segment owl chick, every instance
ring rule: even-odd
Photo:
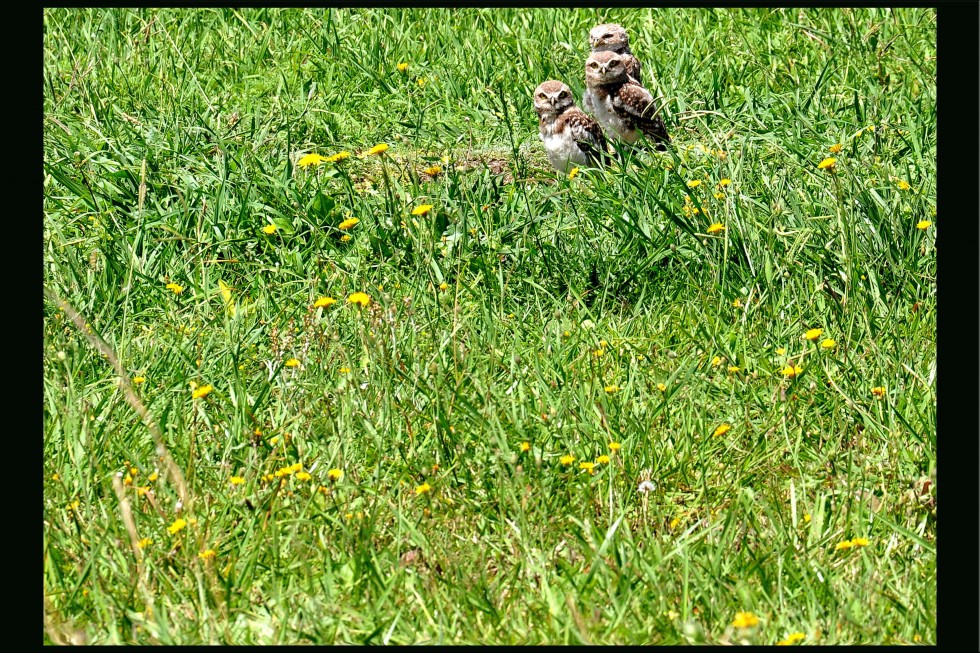
[[[591,107],[596,120],[610,137],[632,145],[639,139],[641,134],[657,142],[657,149],[664,150],[670,139],[656,103],[651,93],[644,87],[631,81],[627,72],[627,58],[612,52],[597,52],[590,55],[586,62],[586,89],[583,103]]]
[[[556,169],[565,173],[571,165],[595,165],[603,161],[607,150],[607,144],[600,125],[592,118],[576,107],[572,93],[569,87],[560,81],[550,80],[542,83],[534,90],[534,107],[539,116],[539,135],[544,145],[549,160]]]
[[[608,51],[621,55],[626,59],[626,67],[627,75],[636,83],[642,85],[641,74],[641,64],[631,51],[629,45],[629,38],[624,28],[617,24],[601,24],[590,30],[589,38],[591,53]]]

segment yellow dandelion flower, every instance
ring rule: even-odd
[[[424,173],[430,176],[436,176],[442,173],[443,169],[438,165],[434,165],[424,170]]]
[[[144,376],[137,376],[132,378],[132,383],[138,385],[144,383],[146,379],[145,378]]]
[[[844,550],[851,548],[854,544],[849,540],[845,540],[840,542],[835,545],[835,551]]]
[[[673,530],[679,525],[681,521],[679,517],[674,517],[669,524],[669,529]]]
[[[302,463],[298,462],[290,466],[289,469],[293,472],[299,472],[303,467]],[[288,438],[288,433],[287,436]]]
[[[390,147],[386,144],[382,143],[374,146],[368,150],[365,154],[365,156],[377,155],[385,152]]]
[[[347,303],[356,304],[360,305],[362,307],[367,307],[371,302],[370,296],[363,292],[355,292],[348,296]]]
[[[713,436],[716,437],[723,435],[729,431],[733,428],[727,423],[721,423],[713,432]]]
[[[725,229],[725,225],[718,223],[713,223],[706,229],[706,233],[713,234],[721,231]]]
[[[737,308],[741,308],[743,305],[740,299],[741,298],[737,298],[732,303],[733,307]]]
[[[799,641],[805,639],[805,634],[801,632],[795,632],[788,635],[786,639],[781,640],[776,643],[777,646],[789,646],[794,644]]]
[[[321,296],[313,304],[314,308],[328,307],[336,303],[337,300],[331,297],[327,296]]]
[[[789,364],[780,371],[785,377],[790,378],[794,377],[800,374],[803,370],[803,368],[792,364]]]
[[[782,347],[780,347],[776,349],[776,354],[781,356],[786,354],[786,349]]]
[[[803,337],[809,341],[813,341],[820,337],[823,332],[823,328],[813,328],[806,331]]]
[[[428,204],[422,204],[413,209],[411,213],[415,216],[420,216],[425,215],[430,212],[434,205]]]
[[[726,370],[730,373],[738,373],[741,369],[737,366],[729,366]]]
[[[351,368],[347,367],[342,367],[339,369],[339,373],[343,374],[347,374],[351,373]]]
[[[157,471],[155,471],[149,475],[148,480],[148,481],[153,482],[155,482],[159,477],[159,475]]]
[[[829,147],[829,151],[832,153],[836,154],[841,152],[842,150],[842,144],[838,143]]]
[[[417,496],[425,494],[431,493],[432,489],[430,485],[426,482],[422,482],[424,483],[415,488],[415,492]]]
[[[688,188],[695,188],[701,185],[701,181],[696,179],[694,180],[689,180],[686,184]]]
[[[399,72],[404,72],[408,69],[409,65],[407,62],[400,62],[402,63],[398,63],[396,67]]]
[[[720,365],[722,361],[721,357],[717,356],[716,356],[712,358],[711,363],[712,367],[716,367]]]
[[[129,476],[126,476],[123,481],[124,485],[128,486],[132,485],[133,481],[133,478]]]
[[[166,284],[166,289],[170,290],[175,294],[179,294],[183,293],[184,287],[174,282]]]
[[[596,464],[609,464],[610,462],[610,456],[604,454],[599,456],[596,459]]]
[[[199,553],[198,556],[201,560],[209,561],[213,560],[216,556],[216,552],[212,549],[208,549]]]
[[[856,537],[851,540],[852,547],[862,547],[867,546],[870,542],[869,538],[861,537]]]
[[[618,385],[613,384],[611,385],[607,385],[604,389],[606,393],[611,394],[618,392],[620,389]]]
[[[359,218],[353,217],[346,219],[339,224],[338,227],[341,230],[346,230],[350,229],[360,222]]]
[[[448,289],[448,283],[444,282],[442,282],[439,286],[439,290],[442,291],[444,291]]]
[[[925,230],[929,228],[932,224],[932,222],[928,220],[921,220],[916,225],[916,229],[921,230]]]
[[[417,84],[420,88],[425,86],[426,82],[425,78],[419,77],[417,80]]]
[[[329,480],[335,482],[340,480],[344,477],[344,471],[338,468],[333,468],[328,471],[327,475]]]
[[[568,175],[568,179],[570,180],[575,178],[579,173],[579,169],[578,167],[574,167],[569,171]]]
[[[209,384],[195,388],[192,392],[192,399],[198,399],[206,396],[213,390],[213,386]]]
[[[750,612],[738,612],[735,617],[732,623],[733,627],[741,629],[749,628],[758,625],[759,620],[757,616]]]
[[[812,519],[811,515],[808,513],[804,513],[803,518],[805,523],[810,523]]]
[[[525,441],[519,444],[519,450],[523,453],[525,453],[530,450],[531,446],[529,442]]]
[[[567,454],[562,456],[559,460],[560,464],[564,466],[570,466],[574,462],[575,458],[573,455]]]
[[[882,386],[874,387],[871,390],[871,394],[877,398],[883,398],[886,393],[886,387]]]
[[[229,480],[232,485],[240,485],[244,483],[245,481],[244,477],[238,476],[231,476]]]
[[[328,162],[335,163],[346,159],[351,156],[350,152],[346,151],[342,151],[335,154],[328,156],[325,160]]]
[[[876,128],[876,126],[874,125],[870,125],[865,128],[866,130],[871,132],[875,132]]]
[[[304,168],[313,165],[318,165],[327,160],[325,157],[315,153],[311,153],[304,156],[297,161],[297,165]]]
[[[715,192],[714,195],[715,199],[722,199],[725,197],[724,193],[720,192]]]
[[[656,387],[662,393],[667,391],[667,386],[663,383],[658,383]]]
[[[149,492],[150,490],[150,486],[142,486],[136,488],[137,492],[137,496],[143,496]]]
[[[182,518],[177,518],[168,528],[168,530],[172,536],[177,533],[183,529],[187,526],[187,521]]]
[[[590,473],[594,473],[595,463],[591,462],[582,462],[579,464],[579,468],[586,471]]]
[[[592,352],[595,357],[601,357],[605,354],[605,350],[601,349],[598,349]]]
[[[340,241],[343,242],[348,242],[351,240],[351,236],[349,234],[345,234],[341,236]]]
[[[295,474],[296,480],[301,481],[309,481],[313,477],[309,473],[305,472],[299,472]]]
[[[818,169],[830,169],[830,170],[834,169],[836,163],[836,159],[832,157],[829,157],[824,159],[817,165]]]
[[[610,442],[608,446],[611,451],[619,451],[621,448],[621,444],[618,442]]]
[[[277,230],[277,226],[274,224],[269,224],[262,228],[263,232],[269,235],[274,234]]]
[[[836,345],[836,341],[829,338],[824,340],[820,343],[821,348],[828,349],[833,349]]]
[[[152,539],[147,537],[142,539],[137,543],[137,546],[141,549],[142,549],[151,544],[152,544]]]
[[[730,185],[732,182],[732,180],[728,178],[723,178],[718,182],[718,186],[723,187]]]

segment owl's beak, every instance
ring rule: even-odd
[[[551,104],[552,107],[555,107],[557,100],[557,98],[555,97],[550,97],[549,100]]]

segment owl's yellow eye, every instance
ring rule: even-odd
[[[568,94],[564,91],[561,91],[558,97],[561,98],[565,98],[567,95]]]
[[[539,99],[543,99],[542,100],[546,99],[546,95],[543,93],[541,93],[538,95]]]
[[[596,62],[592,62],[590,65],[590,68],[594,69],[598,68],[598,64]]]
[[[610,67],[614,67],[618,65],[619,62],[616,60],[612,60],[609,64]]]

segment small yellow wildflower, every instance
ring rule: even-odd
[[[874,125],[870,125],[865,128],[865,129],[870,132],[874,132],[876,130],[876,126]]]
[[[697,187],[701,185],[701,181],[694,179],[696,180],[691,180],[686,183],[687,187],[692,189]]]
[[[428,204],[422,204],[413,209],[411,213],[415,216],[420,216],[425,215],[430,212],[434,205]]]
[[[778,641],[776,644],[778,646],[788,646],[792,645],[801,640],[805,639],[805,634],[801,632],[795,632],[788,635],[786,639]]]
[[[724,194],[720,192],[715,192],[714,195],[715,199],[722,199],[726,196]]]
[[[732,182],[732,180],[728,178],[723,178],[718,182],[718,186],[723,187],[730,185]]]
[[[720,365],[722,361],[721,357],[717,356],[716,356],[712,358],[711,363],[712,367],[716,367]]]
[[[335,163],[341,161],[350,157],[351,156],[350,152],[346,151],[341,151],[326,158],[325,160],[328,162]]]
[[[124,485],[128,486],[132,485],[133,481],[133,478],[129,476],[126,476],[123,481]]]
[[[750,612],[738,612],[735,617],[732,623],[733,627],[742,629],[749,628],[758,625],[759,621],[757,616]]]
[[[182,518],[179,518],[174,521],[172,525],[168,527],[168,531],[173,535],[177,533],[183,529],[187,526],[187,521]]]
[[[147,481],[154,482],[159,478],[159,475],[157,471],[155,471],[150,474]]]
[[[829,151],[832,153],[836,154],[841,152],[842,150],[842,144],[838,143],[829,147]]]
[[[347,230],[353,227],[361,221],[355,217],[351,217],[346,219],[339,224],[338,228],[341,230]]]
[[[740,299],[741,298],[737,298],[732,303],[733,307],[737,308],[741,308],[743,305]]]
[[[721,231],[725,229],[725,225],[718,223],[713,223],[706,229],[706,233],[713,234]]]
[[[613,384],[611,385],[607,385],[604,389],[606,393],[611,394],[612,394],[619,391],[620,389],[618,385]]]
[[[809,341],[813,341],[817,339],[823,332],[823,328],[814,328],[805,332],[804,338]]]
[[[328,471],[327,475],[329,480],[335,482],[340,480],[344,477],[344,471],[338,468],[333,468]]]
[[[796,376],[800,374],[803,370],[803,368],[792,364],[789,364],[780,371],[786,377],[791,378]]]
[[[439,286],[439,290],[442,291],[444,291],[448,289],[448,283],[444,282],[442,282]]]
[[[916,225],[916,229],[925,230],[929,228],[932,224],[932,222],[928,220],[921,220]]]
[[[840,542],[835,545],[835,551],[844,550],[851,548],[854,544],[849,540],[845,540]]]
[[[519,446],[519,450],[523,453],[525,453],[530,450],[531,446],[529,442],[525,441],[521,442]]]
[[[738,373],[741,369],[737,366],[729,366],[727,369],[728,372],[734,374],[734,373]]]
[[[314,308],[328,307],[337,302],[334,298],[328,296],[320,296],[314,303]]]
[[[436,176],[442,173],[443,169],[438,165],[434,165],[424,170],[424,173],[430,176]]]
[[[51,476],[51,480],[54,481],[56,481],[60,480],[60,475],[57,473],[53,473]]]
[[[382,143],[374,146],[368,150],[365,154],[365,156],[377,155],[385,152],[390,147],[386,144]]]
[[[598,358],[598,357],[602,357],[605,353],[605,349],[595,349],[597,350],[593,351],[593,355]]]
[[[591,474],[595,472],[594,471],[595,463],[591,462],[582,462],[579,464],[579,468],[588,472]]]
[[[430,485],[426,481],[424,483],[416,487],[415,490],[416,495],[419,496],[425,494],[431,493],[432,489]]]
[[[355,292],[348,296],[347,303],[357,304],[363,307],[367,307],[370,304],[371,300],[370,296],[363,292]]]
[[[143,487],[138,487],[136,488],[137,492],[137,496],[143,496],[149,492],[150,490],[150,486],[141,486]]]
[[[723,435],[732,429],[731,425],[725,423],[721,423],[713,432],[713,436],[716,437]]]
[[[142,539],[137,543],[137,546],[141,549],[142,549],[151,544],[152,544],[152,539],[147,537]]]
[[[854,547],[860,547],[867,546],[870,542],[869,538],[860,537],[856,537],[851,540],[851,545]]]
[[[812,519],[811,515],[808,513],[804,513],[803,518],[805,523],[810,523]]]
[[[301,481],[309,481],[313,477],[309,473],[305,472],[299,472],[295,474],[296,480]]]
[[[176,283],[171,282],[171,283],[166,284],[166,289],[171,290],[174,294],[178,294],[183,293],[184,287]]]
[[[776,349],[776,354],[781,356],[786,354],[786,349],[782,347],[780,347]]]
[[[568,175],[568,179],[570,180],[575,178],[579,173],[579,169],[578,167],[574,167],[569,171]]]
[[[872,395],[878,398],[883,398],[886,392],[886,387],[882,386],[873,387],[871,391]]]
[[[216,557],[216,552],[212,549],[208,549],[199,553],[198,556],[201,560],[210,561]]]
[[[567,454],[561,457],[559,461],[563,466],[570,466],[574,462],[575,458],[573,455]]]
[[[236,476],[231,476],[229,480],[232,485],[240,485],[244,483],[245,481],[244,477]]]
[[[679,517],[676,517],[671,520],[669,527],[672,531],[673,530],[679,525],[681,521]]]
[[[195,388],[192,393],[192,399],[198,399],[207,396],[213,389],[212,385],[208,384]]]
[[[138,385],[144,383],[146,379],[145,378],[144,376],[135,376],[137,377],[133,377],[132,382],[133,384]]]
[[[899,180],[897,184],[897,186],[899,190],[906,191],[910,189],[911,187],[909,183],[903,180]]]
[[[598,456],[596,460],[596,464],[609,464],[610,460],[610,456],[604,454],[599,456]]]
[[[351,240],[351,236],[349,234],[345,234],[341,236],[340,241],[343,242],[348,242]]]
[[[658,383],[656,387],[662,393],[667,391],[667,386],[663,383]]]
[[[327,159],[320,155],[315,153],[311,153],[304,156],[297,161],[297,165],[304,168],[313,165],[318,165],[327,160]]]
[[[402,63],[398,63],[396,67],[399,72],[404,72],[408,69],[409,65],[407,62],[400,62]]]
[[[830,170],[834,169],[836,163],[836,159],[832,157],[829,157],[824,159],[817,165],[818,169],[830,169]]]
[[[828,349],[833,349],[836,345],[836,341],[828,338],[824,340],[820,343],[821,348]]]
[[[339,373],[343,374],[347,374],[351,373],[351,368],[347,367],[342,367],[339,369]]]
[[[267,234],[270,235],[276,232],[278,227],[274,224],[268,224],[262,228],[262,231]]]
[[[615,442],[610,442],[608,446],[611,451],[619,451],[621,448],[621,444],[618,442],[613,441]]]

